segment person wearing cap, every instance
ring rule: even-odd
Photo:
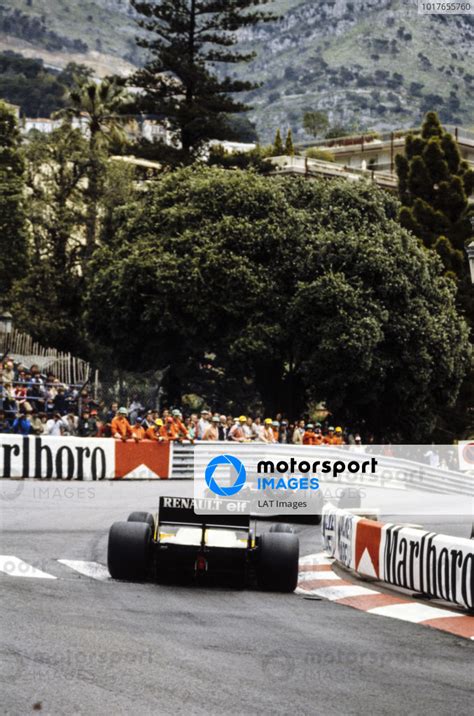
[[[318,444],[316,436],[314,430],[314,424],[308,422],[305,432],[303,436],[303,445],[316,445]]]
[[[274,443],[275,439],[274,432],[272,424],[272,419],[267,417],[264,421],[264,428],[262,434],[262,441],[268,443]]]
[[[196,436],[197,440],[202,440],[204,435],[207,431],[211,425],[210,420],[210,411],[206,409],[201,410],[200,418],[197,425]]]
[[[165,429],[163,421],[161,418],[157,418],[145,431],[145,439],[153,441],[162,442],[168,441],[168,437]]]
[[[189,434],[187,429],[182,420],[182,414],[180,410],[174,409],[172,412],[173,423],[175,427],[177,434],[180,439],[185,440],[189,439]]]
[[[120,407],[116,415],[111,424],[111,429],[112,437],[116,439],[121,440],[125,442],[127,439],[132,437],[132,429],[130,424],[128,420],[128,410],[124,407]]]
[[[134,425],[131,426],[132,436],[136,443],[142,441],[145,437],[146,431],[142,424],[143,420],[140,416],[136,416]]]
[[[314,444],[317,445],[323,445],[324,443],[324,437],[322,432],[321,427],[317,427],[317,423],[314,430]]]
[[[324,436],[323,440],[323,444],[328,445],[333,445],[334,443],[335,436],[334,434],[335,430],[333,426],[329,426],[327,434]]]
[[[335,428],[334,435],[332,440],[332,444],[335,445],[344,445],[345,443],[343,436],[343,432],[341,426],[340,428],[339,426]]]
[[[202,440],[209,441],[219,441],[219,429],[220,417],[216,415],[212,417],[210,426],[205,433]]]
[[[245,415],[241,415],[231,428],[228,434],[228,440],[236,442],[243,442],[247,441],[244,429],[247,419]]]

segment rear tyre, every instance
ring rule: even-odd
[[[297,586],[298,576],[299,541],[296,535],[287,533],[270,532],[262,535],[259,540],[258,586],[266,591],[293,592]]]
[[[151,513],[137,511],[131,513],[128,518],[127,522],[143,522],[149,524],[152,530],[154,530],[154,519]]]
[[[271,526],[269,532],[272,533],[286,533],[293,534],[294,531],[292,525],[285,523],[276,523]]]
[[[108,545],[108,568],[112,578],[121,580],[136,581],[144,581],[147,575],[150,561],[151,529],[148,523],[141,522],[115,522],[110,529]]]

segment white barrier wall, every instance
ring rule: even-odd
[[[421,529],[410,528],[364,519],[328,504],[323,509],[322,527],[324,550],[344,566],[362,575],[451,602],[469,609],[474,608],[474,540],[441,535]]]

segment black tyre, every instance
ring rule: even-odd
[[[110,529],[108,545],[108,568],[112,578],[116,579],[134,581],[143,581],[147,576],[150,558],[151,530],[149,524],[142,522],[115,522]]]
[[[292,525],[285,523],[276,523],[271,526],[269,532],[274,533],[288,533],[293,534],[294,531]]]
[[[312,515],[303,516],[303,521],[308,524],[314,525],[318,525],[320,524],[322,519],[322,515],[320,514],[310,514]]]
[[[131,513],[128,518],[127,522],[140,522],[149,524],[153,532],[154,529],[154,519],[151,513],[137,511]]]
[[[260,588],[268,591],[293,592],[297,585],[298,577],[299,543],[297,536],[293,534],[269,532],[262,535],[259,540],[258,584]]]

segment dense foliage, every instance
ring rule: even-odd
[[[25,225],[24,163],[20,148],[20,136],[16,120],[7,105],[0,101],[0,240],[1,244],[0,253],[0,301],[8,294],[13,282],[22,275],[28,260]]]
[[[0,97],[11,103],[19,106],[23,115],[29,117],[48,117],[54,112],[66,106],[67,102],[67,91],[74,83],[74,77],[88,77],[92,72],[82,65],[70,63],[61,71],[54,71],[44,66],[43,60],[26,58],[16,53],[10,52],[0,53]]]
[[[442,276],[441,264],[434,254],[430,254],[396,222],[398,207],[393,199],[369,186],[269,179],[250,173],[187,169],[162,179],[139,206],[133,205],[115,243],[95,252],[86,301],[89,331],[114,349],[116,358],[124,368],[169,367],[171,399],[179,400],[183,392],[197,392],[210,401],[216,394],[230,406],[258,397],[268,410],[302,411],[309,399],[324,399],[348,420],[407,439],[419,440],[429,436],[439,415],[455,398],[470,361],[466,326],[455,310],[455,285]]]

